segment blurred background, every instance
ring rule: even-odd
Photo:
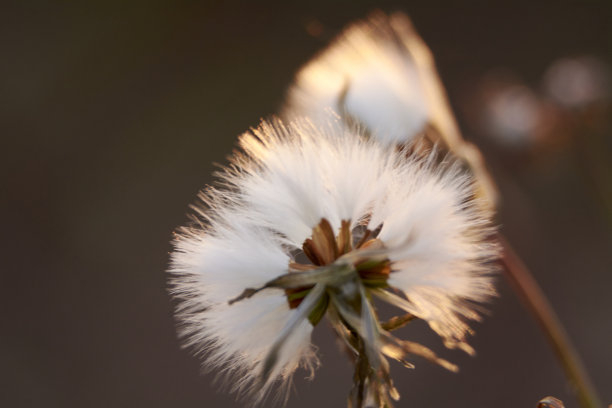
[[[479,1],[311,1],[292,4],[177,1],[2,2],[0,13],[1,244],[0,405],[7,407],[239,407],[233,396],[217,391],[212,374],[201,374],[199,362],[177,341],[166,272],[172,230],[187,221],[186,214],[199,189],[211,182],[216,163],[224,163],[240,133],[277,111],[295,72],[349,23],[376,9],[407,12],[434,53],[465,136],[483,148],[504,197],[498,223],[539,280],[575,343],[606,405],[612,402],[612,150],[611,103],[612,10],[610,2],[499,3]],[[444,348],[439,339],[418,321],[404,329],[404,337],[424,343],[462,367],[457,375],[418,359],[416,371],[393,366],[394,379],[402,395],[400,407],[533,407],[542,396],[553,395],[565,401],[567,408],[578,405],[559,365],[536,326],[501,275],[498,280],[500,295],[488,308],[489,313],[471,342],[479,354],[474,358]],[[344,407],[352,369],[336,347],[327,327],[320,325],[314,333],[323,364],[312,383],[299,371],[288,407]]]

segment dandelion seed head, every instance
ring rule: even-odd
[[[474,200],[472,179],[454,163],[436,164],[432,157],[407,158],[405,151],[386,145],[335,122],[322,127],[305,120],[284,124],[279,119],[263,123],[240,138],[241,151],[232,155],[229,166],[219,173],[220,187],[205,190],[194,208],[195,222],[179,231],[170,269],[173,295],[178,299],[177,313],[186,345],[201,353],[208,368],[215,368],[234,379],[231,389],[261,402],[275,383],[285,390],[293,372],[300,366],[311,368],[318,364],[310,338],[313,327],[325,313],[331,301],[367,342],[371,360],[383,352],[407,364],[403,356],[410,350],[449,368],[455,366],[436,357],[430,350],[368,331],[368,327],[377,327],[363,290],[378,294],[401,309],[427,321],[448,346],[471,351],[465,340],[470,331],[466,321],[479,319],[472,303],[485,301],[494,294],[490,262],[496,255],[496,247],[485,242],[491,233],[490,214]],[[299,271],[311,271],[321,277],[301,285],[262,288],[279,277],[301,277]],[[261,288],[234,301],[247,288]],[[379,288],[389,287],[402,294],[398,297]],[[310,263],[298,260],[295,253],[303,253]],[[383,371],[387,367],[384,358],[378,363]],[[354,318],[351,306],[362,312]]]

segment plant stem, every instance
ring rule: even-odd
[[[593,387],[581,360],[573,346],[567,334],[543,292],[533,276],[505,238],[499,233],[499,240],[503,247],[502,263],[507,277],[513,285],[516,293],[521,297],[524,303],[540,326],[560,361],[569,379],[575,388],[581,406],[585,408],[594,408],[603,407]]]
[[[463,138],[452,110],[444,87],[436,69],[433,53],[417,32],[409,19],[401,14],[392,15],[392,26],[400,33],[400,37],[413,60],[424,86],[432,123],[438,131],[449,150],[469,164],[478,182],[477,193],[487,200],[490,207],[494,208],[498,202],[499,194],[494,180],[487,168],[482,154],[476,146],[466,142]],[[502,261],[508,278],[513,284],[515,292],[522,298],[525,304],[541,327],[562,364],[568,377],[575,387],[582,407],[587,408],[597,408],[602,406],[592,386],[581,361],[573,347],[566,333],[540,287],[524,264],[500,233],[499,239],[504,249]]]

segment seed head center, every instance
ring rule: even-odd
[[[312,229],[312,235],[303,242],[302,249],[304,254],[311,263],[290,262],[290,269],[296,271],[305,271],[331,264],[341,257],[353,251],[367,248],[374,249],[383,248],[383,242],[376,238],[376,231],[365,229],[360,237],[354,237],[350,220],[342,220],[338,235],[335,234],[328,220],[324,218]],[[361,258],[353,265],[364,285],[371,287],[385,287],[391,270],[390,260]],[[304,286],[306,287],[293,288],[285,290],[290,308],[297,308],[313,286]]]

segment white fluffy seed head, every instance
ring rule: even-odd
[[[316,360],[310,340],[312,327],[306,319],[293,332],[281,351],[278,365],[267,382],[258,383],[262,362],[284,326],[297,311],[289,308],[284,290],[268,289],[230,306],[227,301],[236,297],[247,287],[258,287],[287,272],[291,256],[324,217],[337,233],[343,220],[350,220],[352,229],[358,226],[374,229],[382,224],[379,236],[392,263],[391,285],[406,295],[408,311],[427,321],[444,339],[448,346],[470,350],[464,340],[469,331],[466,320],[479,318],[471,303],[483,301],[495,293],[490,279],[491,261],[496,255],[495,246],[485,243],[491,233],[490,214],[473,200],[472,179],[453,164],[436,165],[433,154],[425,159],[409,159],[404,151],[364,137],[334,122],[321,129],[306,120],[286,125],[275,119],[240,137],[241,152],[234,153],[230,165],[220,173],[220,188],[210,188],[201,194],[193,224],[179,231],[170,269],[173,295],[179,300],[178,313],[186,343],[202,353],[207,364],[239,379],[231,384],[233,390],[251,395],[260,402],[275,382],[286,384],[298,366],[314,367]]]
[[[351,25],[325,50],[298,72],[293,86],[289,89],[284,117],[308,117],[316,123],[326,123],[330,110],[356,121],[385,143],[407,142],[424,129],[429,117],[429,110],[420,76],[411,55],[398,37],[405,34],[394,29],[387,16],[377,14],[366,21]]]

